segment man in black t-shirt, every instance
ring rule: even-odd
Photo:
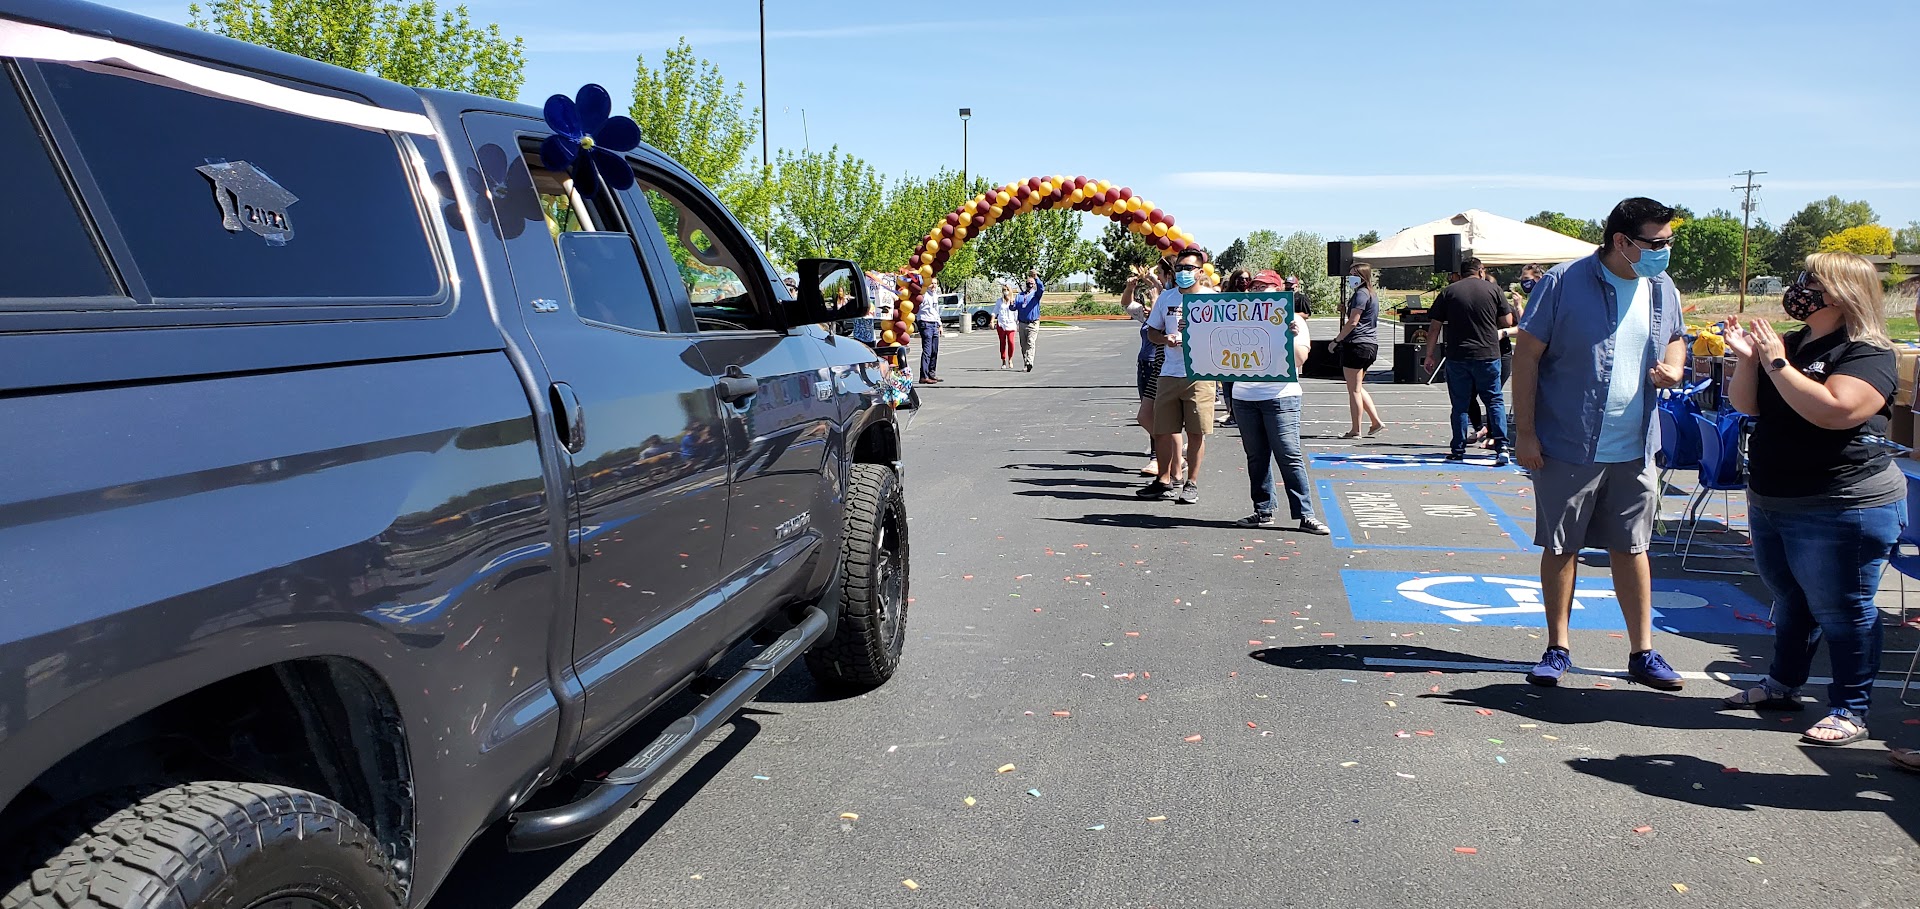
[[[1470,432],[1469,403],[1477,397],[1485,405],[1487,428],[1495,450],[1495,467],[1509,463],[1504,407],[1499,377],[1500,329],[1514,321],[1502,290],[1486,279],[1482,262],[1469,257],[1429,310],[1430,327],[1426,361],[1429,372],[1437,368],[1440,358],[1439,348],[1444,335],[1452,431],[1449,461],[1463,461]]]

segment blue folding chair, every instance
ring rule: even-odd
[[[1659,470],[1656,503],[1656,529],[1664,530],[1664,523],[1658,503],[1663,502],[1676,472],[1688,470],[1698,470],[1700,465],[1700,446],[1698,433],[1693,429],[1693,417],[1701,413],[1693,396],[1708,384],[1704,381],[1691,386],[1660,391],[1655,407],[1658,431],[1659,448],[1654,457]]]
[[[1907,474],[1907,491],[1906,498],[1909,520],[1898,537],[1888,566],[1900,576],[1900,607],[1897,624],[1907,628],[1906,579],[1910,577],[1920,580],[1920,517],[1920,478],[1914,475],[1920,472],[1920,468],[1911,468],[1904,462],[1900,465]],[[1901,691],[1901,703],[1910,706],[1920,706],[1920,701],[1909,700],[1913,679],[1920,666],[1920,644],[1912,650],[1884,650],[1883,655],[1911,655]]]
[[[1731,491],[1745,491],[1744,473],[1740,461],[1740,436],[1745,420],[1745,416],[1729,411],[1714,419],[1702,414],[1694,414],[1694,422],[1700,443],[1700,460],[1698,486],[1687,511],[1689,524],[1682,556],[1681,570],[1705,573],[1737,575],[1750,573],[1743,570],[1730,571],[1704,568],[1695,569],[1688,566],[1698,528],[1700,511],[1714,492],[1722,493],[1724,506],[1723,526],[1731,532]],[[1714,555],[1700,554],[1701,559],[1744,559],[1739,555]]]

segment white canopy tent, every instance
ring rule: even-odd
[[[1461,235],[1463,248],[1489,266],[1537,263],[1548,264],[1574,260],[1591,254],[1597,249],[1596,245],[1543,228],[1479,210],[1468,211],[1406,229],[1378,243],[1355,252],[1352,259],[1380,268],[1431,265],[1434,259],[1434,235],[1457,233]]]

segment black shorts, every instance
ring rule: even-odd
[[[1343,342],[1339,347],[1339,362],[1341,367],[1365,370],[1370,368],[1377,359],[1377,344]]]
[[[1155,397],[1157,390],[1157,380],[1159,369],[1155,359],[1137,359],[1136,385],[1141,399],[1150,399]]]

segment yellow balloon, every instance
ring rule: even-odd
[[[1050,181],[1057,187],[1065,184],[1067,178],[1064,175],[1057,174],[1050,176]]]
[[[896,344],[896,337],[895,332],[891,329],[887,329],[883,331],[882,340],[885,345],[892,346]]]
[[[968,228],[965,226],[956,227],[953,237],[953,242],[956,247],[960,245],[968,236]]]
[[[1051,180],[1043,180],[1038,191],[1043,195],[1050,195],[1059,185]]]
[[[995,201],[1000,206],[1005,206],[1010,202],[1012,197],[1008,191],[1002,189],[996,196]]]
[[[932,279],[934,273],[931,265],[924,265],[918,270],[923,279],[928,280]]]
[[[1155,222],[1151,225],[1151,229],[1155,236],[1160,237],[1168,237],[1168,231],[1166,226],[1162,223]]]
[[[1030,206],[1038,204],[1044,194],[1038,191],[1031,191],[1026,198],[1026,204]]]
[[[989,210],[989,221],[995,221],[1002,217],[1004,210],[1000,205],[994,205]]]

